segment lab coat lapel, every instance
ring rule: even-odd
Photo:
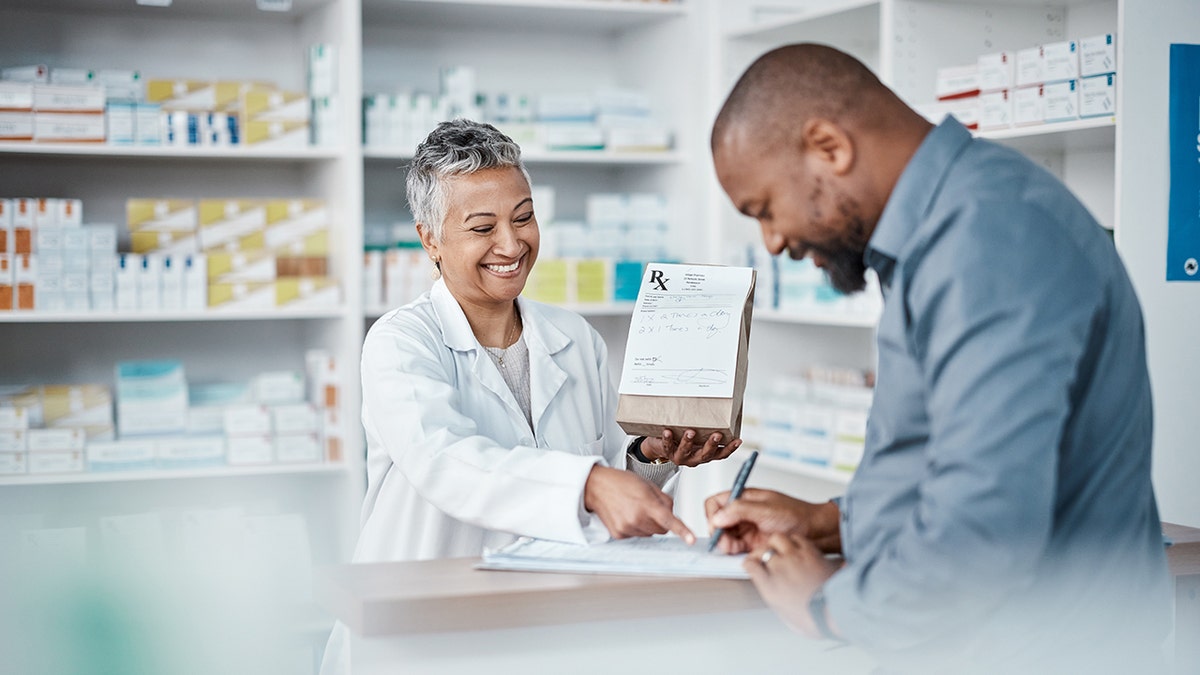
[[[530,354],[531,406],[531,414],[535,435],[542,436],[540,421],[549,406],[568,379],[568,374],[554,359],[554,355],[563,350],[571,344],[571,338],[556,327],[543,315],[538,305],[519,298],[519,306],[524,320],[524,335]]]
[[[432,302],[441,325],[444,344],[450,349],[459,352],[474,351],[474,358],[470,360],[472,373],[482,385],[503,400],[517,418],[524,422],[524,416],[514,396],[491,358],[486,356],[474,334],[459,304],[446,287],[442,279],[437,279],[430,293]]]

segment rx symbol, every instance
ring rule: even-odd
[[[664,270],[652,270],[650,280],[650,284],[656,284],[657,288],[654,290],[660,290],[664,291],[668,290],[666,284],[669,279],[664,277]],[[1192,262],[1195,263],[1194,259]]]
[[[1184,264],[1184,271],[1189,276],[1194,276],[1200,269],[1200,262],[1198,262],[1196,258],[1188,258]]]

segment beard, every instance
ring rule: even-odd
[[[809,221],[828,223],[822,229],[837,234],[818,244],[806,244],[803,250],[789,252],[793,258],[803,257],[807,253],[815,253],[825,260],[823,270],[831,287],[846,296],[861,291],[866,287],[866,265],[864,258],[869,238],[867,225],[861,214],[858,202],[844,193],[833,195],[838,217],[828,220],[824,218],[820,207],[822,193],[824,189],[823,181],[817,179],[809,199],[810,208]]]
[[[830,285],[836,290],[844,295],[848,295],[862,291],[866,285],[866,265],[864,261],[865,247],[860,248],[852,244],[848,244],[834,248],[816,247],[810,249],[823,257],[825,264],[823,270]]]

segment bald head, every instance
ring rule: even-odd
[[[719,113],[712,131],[712,146],[715,151],[721,140],[733,129],[751,130],[756,139],[769,145],[790,139],[807,120],[817,117],[841,124],[864,128],[877,128],[886,126],[891,116],[908,109],[865,65],[850,55],[825,45],[802,43],[777,48],[759,57],[738,80]]]

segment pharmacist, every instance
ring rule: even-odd
[[[888,672],[1120,673],[1161,671],[1169,604],[1165,557],[1151,477],[1151,404],[1140,306],[1110,238],[1060,181],[1016,152],[975,138],[952,117],[933,128],[852,57],[831,48],[808,44],[783,47],[763,55],[742,75],[716,119],[711,143],[718,180],[737,209],[758,221],[768,250],[813,259],[843,293],[860,291],[867,267],[879,275],[885,303],[878,330],[878,374],[863,460],[843,499],[815,505],[767,490],[751,490],[731,504],[724,493],[707,502],[711,526],[731,528],[720,544],[726,552],[750,551],[745,564],[762,596],[791,626],[807,635],[854,643],[873,653]],[[822,552],[843,553],[844,565],[825,559]]]
[[[440,124],[419,147],[408,172],[408,197],[423,245],[442,276],[427,295],[380,318],[368,333],[363,349],[363,421],[368,443],[368,486],[355,562],[480,556],[485,547],[502,547],[518,535],[577,543],[672,532],[692,542],[695,536],[673,512],[671,492],[680,465],[692,466],[729,456],[741,443],[715,434],[701,439],[688,429],[678,440],[665,430],[662,437],[629,439],[615,422],[617,395],[611,383],[604,340],[582,317],[567,310],[519,298],[538,253],[539,235],[530,186],[516,143],[490,125],[460,119]],[[350,664],[344,626],[337,627],[322,665],[324,673],[345,672]]]

